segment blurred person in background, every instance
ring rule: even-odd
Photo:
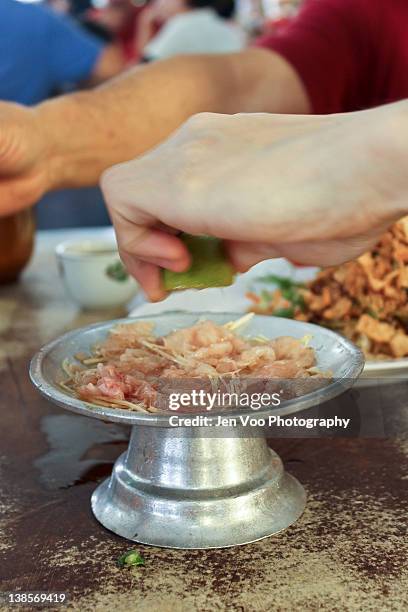
[[[91,17],[94,10],[94,2],[91,0],[80,0],[79,2],[75,0],[45,0],[47,5],[51,7],[55,12],[69,16],[84,29],[105,43],[114,43],[114,37],[110,29],[99,23]]]
[[[206,53],[221,53],[237,51],[243,48],[245,41],[243,33],[238,26],[230,22],[235,12],[235,0],[152,0],[141,16],[138,37],[139,51],[145,61],[162,59],[181,54]],[[162,26],[159,32],[154,36],[154,31],[158,24]]]
[[[104,44],[97,38],[88,33],[68,17],[48,7],[35,4],[26,4],[13,0],[0,0],[0,99],[30,105],[34,105],[67,88],[82,86],[90,87],[110,78],[120,72],[124,65],[121,55],[114,46]],[[50,195],[38,205],[36,213],[39,227],[51,227],[87,223],[91,225],[108,223],[108,218],[99,189],[88,189],[81,192],[71,191]]]
[[[303,0],[264,0],[264,7],[265,18],[262,29],[262,34],[272,33],[276,33],[283,28],[288,26],[297,13]]]
[[[140,59],[140,54],[138,40],[139,25],[148,4],[148,0],[107,0],[104,6],[97,7],[87,12],[87,25],[96,24],[110,32],[113,38],[119,46],[123,54],[126,63],[137,63]],[[158,31],[159,27],[156,24],[152,29],[152,36]]]
[[[70,12],[71,6],[70,0],[45,0],[45,2],[51,9],[57,13],[66,15]]]
[[[262,28],[264,21],[264,9],[262,0],[237,0],[237,6],[236,15],[238,22],[247,34],[250,39],[258,35],[262,32]]]
[[[237,0],[237,15],[238,21],[248,34],[251,40],[255,37],[268,32],[276,31],[280,28],[286,26],[297,13],[304,0]]]
[[[13,0],[0,0],[0,99],[31,105],[41,102],[57,91],[68,85],[94,85],[112,77],[122,70],[123,64],[120,56],[114,48],[104,46],[96,39],[83,31],[67,18],[41,5],[26,4]]]
[[[89,10],[94,6],[92,0],[68,0],[69,6],[69,11],[72,16],[76,17],[80,17],[84,16],[87,12]]]

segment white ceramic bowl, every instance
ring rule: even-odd
[[[138,289],[138,284],[133,278],[129,276],[120,260],[115,241],[103,239],[91,239],[89,240],[72,240],[61,243],[56,247],[56,254],[60,273],[68,294],[72,300],[85,309],[93,309],[110,308],[125,305],[134,296]]]

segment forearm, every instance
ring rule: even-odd
[[[48,101],[38,107],[40,119],[47,129],[47,138],[50,145],[50,159],[53,167],[51,188],[62,187],[73,187],[96,184],[103,170],[114,164],[134,158],[163,140],[190,116],[201,111],[232,112],[237,111],[231,91],[236,88],[229,70],[230,58],[197,57],[173,59],[134,69],[94,90],[77,93]]]
[[[191,116],[200,112],[232,113],[257,111],[278,112],[308,112],[307,101],[291,70],[283,60],[271,53],[260,50],[252,50],[243,53],[217,56],[189,56],[172,59],[137,68],[92,91],[82,92],[48,101],[38,107],[39,120],[46,126],[49,149],[51,188],[84,186],[95,184],[103,170],[112,165],[135,157],[158,144]]]

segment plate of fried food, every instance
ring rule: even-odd
[[[247,296],[251,304],[250,309],[257,314],[279,316],[317,324],[335,330],[354,342],[366,355],[366,363],[363,376],[367,378],[400,378],[408,375],[408,217],[405,217],[386,232],[374,248],[357,259],[340,265],[319,271],[313,270],[303,271],[303,278],[299,281],[299,271],[288,274],[288,265],[278,262],[270,264],[271,272],[256,279]]]

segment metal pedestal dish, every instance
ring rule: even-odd
[[[97,487],[92,496],[92,507],[95,517],[108,529],[130,540],[152,545],[176,548],[202,548],[225,547],[251,542],[279,532],[294,522],[302,514],[307,496],[299,482],[285,471],[278,455],[268,448],[260,427],[245,428],[239,418],[247,413],[260,420],[271,415],[287,415],[321,403],[338,395],[351,386],[362,370],[364,362],[361,352],[348,341],[328,330],[308,324],[284,319],[257,316],[245,329],[245,334],[273,337],[284,335],[300,338],[307,334],[313,336],[310,343],[316,351],[319,367],[333,371],[333,381],[325,387],[267,409],[228,412],[227,416],[236,420],[236,424],[218,425],[218,413],[211,413],[211,427],[171,427],[168,415],[136,413],[118,409],[94,406],[64,393],[57,383],[65,377],[60,367],[64,359],[85,351],[105,337],[110,327],[120,322],[127,323],[128,319],[96,325],[70,332],[46,346],[33,358],[29,374],[40,392],[60,406],[87,416],[132,425],[132,432],[128,450],[117,460],[110,478]],[[169,313],[155,317],[143,317],[138,320],[155,320],[158,335],[193,324],[200,318],[207,318],[221,324],[237,317],[233,314],[197,313]]]

